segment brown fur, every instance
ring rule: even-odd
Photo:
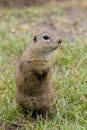
[[[54,104],[53,98],[54,94],[54,92],[51,81],[52,74],[53,70],[53,66],[55,59],[55,51],[54,51],[59,45],[61,40],[60,37],[54,34],[52,34],[48,32],[46,32],[51,39],[52,37],[52,39],[48,41],[43,39],[42,35],[44,34],[42,33],[34,37],[34,42],[31,44],[29,44],[21,56],[15,61],[14,66],[14,72],[15,80],[17,88],[16,95],[16,100],[22,108],[23,108],[35,111],[38,113],[42,114],[42,116],[46,115],[46,110],[49,114]]]

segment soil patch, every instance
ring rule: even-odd
[[[37,4],[35,5],[39,4],[43,4],[49,2],[51,0],[45,1],[47,0],[39,0],[41,1],[37,0],[0,0],[0,7],[5,8],[9,8],[13,7],[22,8],[28,6],[34,5]]]

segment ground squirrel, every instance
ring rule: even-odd
[[[26,110],[26,109],[33,110],[33,112],[35,112],[39,114],[42,114],[43,118],[46,114],[46,112],[50,113],[50,111],[52,108],[54,104],[53,98],[54,94],[54,91],[52,86],[51,79],[53,70],[53,66],[55,59],[55,55],[54,57],[55,51],[59,46],[60,45],[62,40],[61,39],[57,34],[52,32],[47,31],[36,35],[33,39],[33,40],[32,44],[28,44],[28,45],[20,57],[15,61],[14,66],[14,75],[17,88],[16,91],[16,100],[20,106]]]

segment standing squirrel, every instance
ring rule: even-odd
[[[53,107],[54,103],[53,96],[54,96],[54,92],[51,81],[53,71],[53,67],[55,60],[55,50],[60,46],[62,39],[55,33],[47,31],[46,31],[44,32],[39,34],[34,37],[33,40],[32,44],[28,44],[28,45],[22,54],[14,63],[14,75],[17,89],[16,90],[16,100],[19,105],[24,109],[32,110],[32,111],[42,115],[42,117],[46,116],[46,112],[47,113],[49,114]]]

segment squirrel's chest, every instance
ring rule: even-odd
[[[48,74],[48,70],[42,70],[44,71],[38,72],[34,71],[33,74],[33,75],[38,82],[42,82],[47,76]]]
[[[49,71],[50,69],[49,68],[45,69],[39,69],[41,68],[36,69],[35,67],[35,70],[33,66],[33,69],[30,69],[26,71],[22,71],[24,72],[22,73],[24,78],[24,81],[27,82],[27,80],[29,84],[31,81],[31,83],[36,82],[40,83],[43,82],[46,78],[47,76],[48,78]]]
[[[24,86],[25,90],[25,94],[26,93],[30,95],[36,95],[43,92],[46,86],[46,88],[47,88],[49,81],[47,83],[49,72],[48,70],[44,70],[40,72],[34,71],[30,73],[26,73],[26,76],[23,77],[25,77],[24,80],[25,83],[24,84],[25,88]]]

